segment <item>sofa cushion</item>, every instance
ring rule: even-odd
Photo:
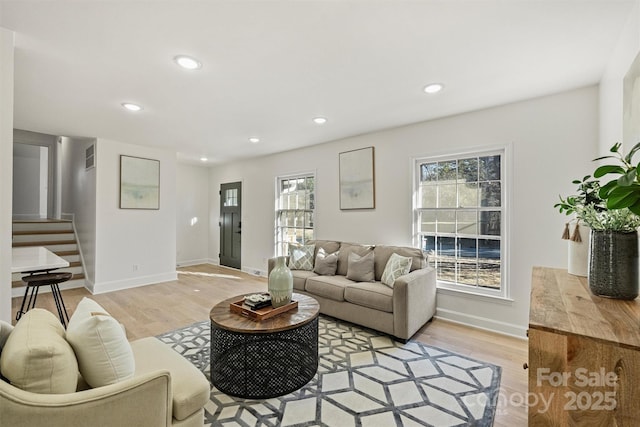
[[[304,291],[305,289],[305,285],[307,278],[317,276],[317,274],[312,271],[302,270],[291,270],[293,278],[293,289]]]
[[[369,282],[374,281],[374,256],[373,252],[370,252],[365,255],[361,256],[356,253],[352,252],[349,256],[347,273],[346,278],[357,282]]]
[[[181,421],[198,411],[209,402],[210,385],[207,379],[196,367],[177,352],[157,339],[152,337],[135,340],[131,344],[135,358],[136,374],[143,374],[161,370],[168,370],[171,376],[172,406],[172,414],[175,419]]]
[[[399,246],[390,246],[380,245],[374,247],[375,265],[375,280],[380,281],[385,268],[388,261],[391,256],[391,254],[396,253],[401,256],[409,257],[413,258],[410,271],[412,271],[426,267],[426,261],[425,254],[422,250],[418,248]]]
[[[407,274],[410,270],[412,263],[412,257],[405,257],[401,256],[394,252],[390,257],[384,270],[381,280],[382,284],[392,287],[394,286],[394,283],[397,278]]]
[[[6,341],[0,360],[0,369],[3,375],[12,385],[23,390],[35,393],[57,394],[72,393],[76,391],[78,379],[78,365],[73,350],[64,337],[65,333],[64,329],[57,317],[47,310],[35,308],[25,313],[18,322]]]
[[[372,251],[373,251],[373,247],[369,245],[363,245],[343,242],[340,247],[338,259],[338,265],[336,273],[338,275],[347,276],[349,254],[353,252],[361,256],[363,256]]]
[[[349,285],[345,289],[344,296],[345,300],[351,303],[370,308],[386,312],[393,312],[393,290],[379,282],[360,282]]]
[[[302,270],[306,270],[310,271],[313,270],[314,257],[315,251],[315,245],[303,245],[289,244],[289,262],[288,267],[291,269]]]
[[[97,302],[85,297],[78,305],[69,322],[66,337],[76,353],[81,374],[86,382],[93,388],[111,384],[133,377],[135,370],[135,363],[131,347],[126,337],[124,330],[118,321],[112,317]]]
[[[324,275],[331,276],[335,275],[337,268],[338,258],[339,252],[327,253],[324,248],[320,248],[320,249],[317,253],[314,266],[314,272],[320,275]]]
[[[305,291],[309,293],[337,301],[344,301],[344,291],[345,287],[354,283],[354,282],[343,276],[335,275],[337,276],[317,276],[307,279]]]

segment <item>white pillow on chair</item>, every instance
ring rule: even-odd
[[[69,322],[66,334],[66,338],[73,348],[77,358],[80,372],[85,381],[93,388],[115,383],[133,377],[135,370],[135,363],[132,350],[121,324],[96,302],[88,298],[83,298],[77,307]]]

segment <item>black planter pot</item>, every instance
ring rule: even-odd
[[[602,231],[592,230],[590,241],[589,270],[588,281],[591,292],[599,296],[627,300],[634,300],[638,295],[639,284],[638,265],[638,235],[636,231],[630,232]]]

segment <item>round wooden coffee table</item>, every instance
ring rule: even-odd
[[[318,321],[319,303],[310,296],[294,293],[292,299],[298,302],[298,307],[265,320],[255,321],[236,313],[230,312],[230,304],[239,300],[242,296],[230,298],[214,306],[210,312],[211,328],[211,382],[218,390],[233,396],[255,399],[264,399],[283,395],[299,389],[311,380],[317,372],[318,362]]]

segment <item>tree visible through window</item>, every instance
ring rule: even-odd
[[[421,248],[429,253],[429,262],[437,269],[437,277],[440,283],[491,292],[503,290],[504,221],[505,217],[504,207],[503,162],[503,151],[434,159],[421,159],[416,162],[417,185],[416,212],[416,229]]]
[[[278,179],[278,195],[276,213],[276,254],[285,256],[288,252],[288,243],[295,243],[303,244],[314,237],[315,184],[315,178],[312,173],[298,176]]]

